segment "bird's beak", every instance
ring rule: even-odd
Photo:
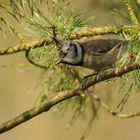
[[[56,65],[60,64],[61,62],[61,61],[60,59],[57,63],[56,61]]]

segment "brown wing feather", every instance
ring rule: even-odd
[[[84,50],[87,49],[85,50],[91,52],[91,51],[95,53],[106,53],[110,51],[114,47],[117,45],[118,46],[122,46],[120,45],[124,42],[123,40],[115,39],[93,39],[95,40],[91,40],[86,42],[79,43],[82,45]]]

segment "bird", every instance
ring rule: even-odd
[[[107,69],[112,68],[116,66],[116,62],[122,57],[124,52],[126,52],[126,47],[124,47],[126,43],[126,41],[121,39],[111,38],[104,39],[104,38],[93,39],[81,42],[76,41],[64,40],[63,40],[59,38],[55,37],[53,38],[54,40],[57,48],[58,54],[58,59],[59,59],[58,63],[62,63],[75,66],[79,66],[93,70],[98,73],[98,72],[103,71]]]

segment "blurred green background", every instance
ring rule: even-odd
[[[31,108],[37,97],[40,91],[35,91],[31,94],[28,94],[29,91],[37,81],[38,76],[41,74],[41,70],[38,68],[27,71],[28,70],[24,71],[15,65],[28,63],[24,57],[24,52],[23,52],[12,55],[0,56],[0,65],[8,64],[12,64],[14,65],[4,68],[0,68],[0,123],[1,123],[12,118],[26,110]],[[0,135],[0,140],[30,140],[28,139],[37,140],[39,139],[44,140],[69,140],[73,139],[75,140],[79,140],[86,127],[89,117],[90,116],[86,116],[86,120],[82,119],[78,119],[75,123],[70,130],[66,131],[66,126],[71,116],[72,111],[68,110],[64,116],[59,115],[57,116],[53,116],[51,111],[44,113],[21,125],[7,132]],[[86,140],[93,140],[91,139],[100,140],[139,140],[140,138],[139,134],[140,126],[140,117],[125,120],[116,118],[110,115],[102,109],[100,109],[98,116],[95,120],[92,129],[89,134]],[[89,11],[90,15],[95,15],[92,26],[100,26],[114,24],[114,23],[119,24],[126,23],[118,17],[113,14],[112,13],[114,9],[118,9],[120,11],[125,11],[127,10],[122,0],[85,0],[78,0],[74,1],[71,0],[73,6],[79,9],[84,11],[85,9]],[[112,99],[111,100],[110,106],[115,109],[119,102],[122,98],[124,94],[118,95],[116,91],[118,85],[107,86],[104,82],[97,85],[95,92],[101,96],[101,98],[103,94],[111,94]],[[125,107],[124,112],[134,112],[140,110],[139,108],[140,102],[139,104],[140,95],[137,93],[133,93],[127,103]],[[4,38],[0,31],[0,40],[1,44],[0,47],[9,47],[17,44],[16,40],[10,33]],[[19,30],[24,31],[19,25],[15,25]],[[0,2],[8,2],[5,0],[0,0]],[[103,99],[107,102],[107,99]]]

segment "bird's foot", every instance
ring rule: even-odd
[[[81,88],[84,93],[85,91],[85,87],[86,89],[85,84],[85,83],[89,80],[87,79],[98,74],[98,72],[88,75],[84,76],[81,83]]]

